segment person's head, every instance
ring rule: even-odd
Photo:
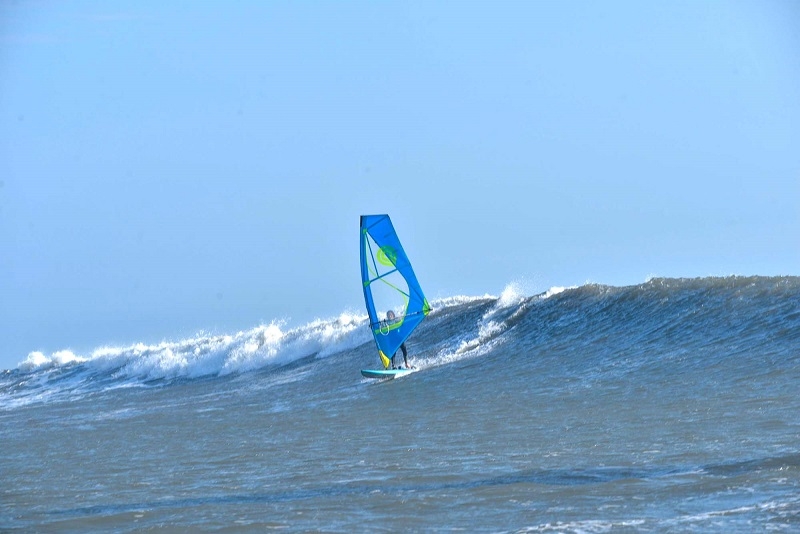
[[[392,310],[388,310],[386,316],[388,320],[393,320],[395,317],[395,315],[393,311]]]

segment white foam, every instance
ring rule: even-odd
[[[584,520],[569,522],[564,522],[560,521],[553,523],[545,523],[540,525],[523,528],[518,532],[565,532],[588,533],[599,533],[610,532],[620,528],[631,528],[640,527],[646,524],[645,520],[639,519],[617,521],[605,520]]]
[[[76,354],[69,350],[61,350],[48,355],[41,352],[32,352],[17,367],[24,371],[46,370],[73,364],[83,364],[88,372],[112,373],[116,378],[144,380],[190,378],[246,372],[272,365],[282,365],[307,357],[326,358],[357,347],[372,340],[366,314],[344,312],[335,318],[318,319],[297,327],[288,327],[286,321],[276,321],[232,334],[218,335],[202,332],[192,337],[180,340],[166,340],[159,343],[138,343],[128,346],[102,346],[87,354]],[[450,308],[470,303],[496,299],[494,310],[503,310],[524,300],[523,284],[517,282],[507,285],[499,298],[489,295],[448,297],[433,301],[433,314],[444,313]],[[493,322],[491,317],[486,317],[478,327],[477,338],[463,340],[456,350],[459,354],[473,350],[505,328],[501,322]]]
[[[370,340],[369,330],[361,327],[366,324],[367,317],[345,312],[334,319],[318,319],[300,327],[287,328],[285,322],[277,321],[248,330],[226,335],[215,335],[200,333],[194,337],[176,341],[165,341],[155,344],[138,343],[121,347],[103,346],[86,356],[77,355],[69,351],[59,351],[49,355],[34,351],[17,367],[26,371],[53,368],[75,363],[84,363],[89,370],[112,372],[119,378],[153,379],[218,375],[249,371],[269,365],[284,364],[307,356],[327,357],[356,347]]]
[[[542,295],[543,300],[564,292],[569,289],[576,289],[577,286],[565,287],[555,286],[548,289],[549,290]]]
[[[499,297],[488,294],[484,294],[483,296],[456,296],[434,299],[436,300],[431,301],[432,313],[437,313],[446,308],[488,300],[495,300]]]
[[[61,366],[73,363],[80,363],[86,360],[84,358],[77,356],[69,350],[60,350],[48,356],[38,351],[31,352],[26,359],[18,365],[19,370],[32,371],[38,369],[42,369]]]
[[[441,350],[432,358],[428,358],[419,363],[421,367],[429,367],[449,364],[456,361],[478,357],[489,352],[504,340],[499,336],[506,330],[508,326],[505,320],[495,320],[501,311],[505,310],[510,306],[507,300],[503,306],[499,304],[500,298],[497,303],[483,315],[476,325],[477,333],[467,334],[457,342],[455,348],[451,346]],[[519,297],[514,292],[514,297],[508,297],[518,304],[523,301],[525,297]]]

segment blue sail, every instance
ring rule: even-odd
[[[363,215],[360,222],[361,246],[360,252],[362,285],[371,329],[384,367],[389,368],[390,359],[413,331],[430,312],[430,307],[422,291],[415,274],[395,231],[388,215]],[[388,311],[394,312],[396,318],[392,321],[388,321],[386,315]]]

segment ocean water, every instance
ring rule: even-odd
[[[88,354],[32,354],[15,369],[0,374],[0,532],[210,531],[439,532],[800,532],[800,277],[729,277],[693,279],[656,279],[628,288],[591,285],[526,296],[510,287],[500,296],[442,298],[406,345],[419,371],[391,381],[364,380],[358,370],[379,365],[365,316],[347,315],[294,328],[273,324],[225,336],[204,336],[153,346],[105,347]]]

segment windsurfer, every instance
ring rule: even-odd
[[[398,320],[395,315],[394,311],[390,310],[386,313],[386,318],[385,322],[387,326],[396,323]],[[413,368],[408,364],[407,357],[407,350],[404,343],[402,343],[399,348],[402,350],[405,367],[407,369]],[[396,368],[393,361],[396,353],[391,356],[391,360],[392,368]]]

